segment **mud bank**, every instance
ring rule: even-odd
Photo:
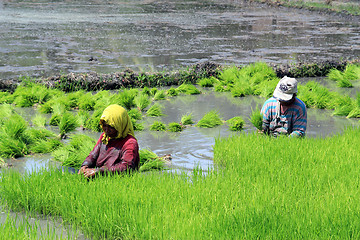
[[[92,72],[90,73],[71,73],[63,75],[60,74],[44,78],[33,79],[25,77],[18,79],[0,80],[0,90],[13,92],[22,81],[34,81],[45,85],[50,88],[56,88],[66,92],[80,90],[92,91],[103,90],[111,90],[123,88],[152,87],[174,86],[179,85],[185,82],[194,84],[201,78],[217,77],[221,70],[227,67],[211,62],[205,62],[194,65],[186,70],[166,73],[136,72],[130,69],[120,72],[109,74],[104,74]],[[326,76],[331,69],[336,69],[343,71],[347,64],[360,63],[360,59],[336,61],[327,61],[312,63],[280,64],[280,65],[270,64],[279,78],[286,76],[299,78],[304,77],[315,77]]]

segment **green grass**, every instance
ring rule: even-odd
[[[168,124],[168,130],[171,132],[181,132],[183,129],[181,125],[179,123],[175,122],[172,122]]]
[[[151,106],[147,111],[147,115],[152,117],[156,117],[161,116],[163,115],[162,111],[163,107],[162,106],[158,104],[155,104]]]
[[[165,131],[166,129],[166,125],[163,123],[159,121],[155,121],[150,127],[149,129],[152,131]]]
[[[234,117],[226,121],[226,122],[229,126],[229,129],[232,131],[239,131],[243,130],[243,128],[245,124],[245,122],[242,117],[238,116]]]
[[[146,174],[136,173],[101,177],[89,181],[77,175],[66,174],[55,170],[39,172],[23,175],[14,171],[2,173],[0,192],[8,207],[16,211],[31,210],[48,215],[59,216],[65,221],[81,228],[86,235],[95,239],[347,239],[360,237],[360,220],[357,215],[360,209],[359,169],[360,153],[354,146],[360,145],[360,129],[350,129],[343,134],[323,139],[270,138],[256,134],[244,134],[227,138],[219,138],[215,140],[214,153],[215,169],[208,171],[206,175],[199,169],[195,169],[192,173],[184,174],[150,172]]]
[[[192,115],[191,113],[189,114],[184,114],[181,118],[181,124],[184,125],[190,125],[194,123],[194,121],[192,119]]]
[[[252,111],[250,115],[250,118],[249,119],[252,124],[259,130],[262,130],[263,116],[261,113],[259,108],[258,107],[253,110]]]
[[[213,110],[207,113],[200,119],[196,125],[197,127],[206,128],[212,128],[216,126],[224,124],[218,113],[216,110]]]

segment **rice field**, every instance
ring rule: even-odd
[[[192,172],[175,171],[161,171],[166,168],[165,162],[150,150],[142,149],[140,157],[142,165],[139,172],[100,177],[90,180],[52,168],[22,174],[12,170],[2,170],[0,174],[0,195],[5,208],[17,212],[27,212],[59,217],[66,223],[81,230],[88,238],[95,239],[318,239],[356,239],[360,237],[359,202],[359,164],[360,154],[356,147],[360,142],[360,128],[348,128],[344,133],[324,138],[289,139],[285,137],[271,138],[255,132],[244,133],[225,138],[216,137],[214,147],[214,167],[205,171],[195,166]],[[170,91],[156,88],[131,89],[115,92],[101,91],[91,94],[80,92],[65,93],[55,89],[44,89],[34,83],[12,93],[1,95],[0,137],[12,142],[0,140],[0,158],[15,157],[38,152],[51,152],[54,159],[67,166],[77,167],[94,145],[94,140],[86,136],[72,135],[73,129],[77,127],[98,131],[98,120],[106,104],[117,103],[127,108],[134,124],[139,124],[139,130],[144,118],[152,122],[145,127],[155,131],[180,131],[187,125],[208,129],[226,123],[230,130],[242,131],[245,121],[241,118],[223,119],[216,110],[207,113],[198,121],[193,121],[193,113],[186,113],[178,121],[167,124],[157,121],[156,116],[162,115],[162,109],[158,102],[181,95],[203,94],[202,89],[192,85],[183,84]],[[261,62],[242,69],[233,67],[225,71],[216,79],[206,80],[201,83],[218,92],[229,92],[234,98],[249,94],[268,97],[279,79]],[[353,98],[332,91],[312,81],[299,85],[299,98],[305,102],[308,108],[331,109],[338,115],[357,118],[356,112],[360,105],[359,97]],[[36,116],[28,122],[15,112],[14,107],[33,107],[48,114],[59,127],[59,135],[44,128],[51,120]],[[10,220],[3,226],[7,234],[14,234],[20,238],[25,234],[30,235],[38,230],[23,224],[18,233],[13,227],[15,223]],[[248,119],[255,127],[261,129],[259,109],[255,109]],[[44,94],[40,97],[34,94],[40,89]],[[68,137],[65,145],[63,137]]]

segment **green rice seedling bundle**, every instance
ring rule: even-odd
[[[150,130],[153,131],[165,131],[166,129],[166,125],[163,123],[159,121],[155,121],[150,127]]]
[[[165,169],[165,163],[157,154],[153,152],[149,149],[145,148],[146,149],[140,149],[139,152],[139,156],[140,160],[139,165],[139,172],[145,172],[153,170],[161,170]]]
[[[216,82],[219,80],[212,76],[208,78],[203,78],[199,80],[197,84],[201,86],[202,87],[213,87],[215,82]]]
[[[147,115],[152,117],[156,117],[161,116],[163,115],[162,110],[162,106],[158,104],[155,104],[151,106],[147,111]]]
[[[144,87],[141,92],[141,94],[145,94],[149,96],[151,95],[150,89],[148,87]]]
[[[111,103],[114,104],[118,104],[128,110],[129,110],[133,107],[135,107],[135,102],[134,100],[138,93],[138,91],[137,89],[133,89],[127,90],[129,89],[124,89],[123,91],[118,93],[118,94],[113,95],[113,96],[111,99]]]
[[[263,117],[259,108],[257,106],[254,111],[253,109],[250,115],[250,119],[249,119],[252,124],[259,130],[261,131],[262,129]]]
[[[232,84],[228,84],[222,81],[219,81],[215,83],[214,86],[214,91],[217,92],[229,92],[231,90]]]
[[[8,103],[7,104],[13,103],[14,99],[14,95],[9,93],[10,92],[0,92],[0,104]]]
[[[71,135],[70,141],[69,143],[59,148],[53,152],[52,153],[52,157],[53,155],[55,161],[57,161],[61,162],[63,166],[67,166],[76,168],[80,168],[81,165],[86,158],[92,150],[96,144],[96,140],[88,136],[81,134],[77,134],[72,136]]]
[[[129,109],[128,114],[131,119],[140,120],[142,119],[142,113],[138,110],[140,109],[135,108],[130,110]]]
[[[13,94],[15,98],[14,101],[15,104],[20,107],[30,107],[32,106],[36,103],[42,104],[46,102],[51,99],[51,90],[41,85],[37,84],[29,84],[31,85],[22,86],[18,86],[16,90],[15,90]]]
[[[82,94],[82,95],[79,99],[79,105],[78,105],[80,110],[89,111],[95,110],[94,109],[95,103],[96,103],[94,95],[92,95],[92,93],[88,92],[90,93]]]
[[[335,100],[335,107],[333,113],[333,115],[342,116],[348,116],[349,113],[353,110],[355,103],[354,99],[353,99],[348,96],[341,96]]]
[[[218,79],[226,85],[230,87],[231,89],[232,84],[234,84],[239,77],[239,68],[235,66],[233,66],[225,69],[219,74]]]
[[[178,95],[178,91],[173,87],[172,87],[166,91],[166,95],[171,96],[177,96]]]
[[[347,118],[353,118],[360,117],[360,94],[358,93],[355,100],[353,101],[353,105],[352,105],[353,107],[349,113],[348,112]]]
[[[182,83],[184,84],[182,84],[175,89],[180,93],[188,94],[189,95],[200,94],[201,92],[201,91],[197,89],[194,85],[190,84]]]
[[[90,113],[87,111],[81,110],[77,112],[76,117],[78,125],[79,126],[85,128],[86,123],[87,121],[90,117]]]
[[[45,126],[47,122],[47,118],[44,116],[40,114],[36,114],[32,120],[32,124],[35,126],[39,127],[43,127]]]
[[[348,64],[343,72],[342,72],[336,69],[331,69],[327,76],[330,80],[332,80],[336,81],[339,87],[353,87],[352,80],[356,80],[360,79],[360,67],[356,65],[350,64],[349,65]]]
[[[253,88],[251,87],[249,82],[241,81],[237,81],[234,85],[231,90],[231,93],[233,97],[244,97],[244,96],[253,94]]]
[[[183,128],[182,127],[179,123],[175,122],[172,122],[168,124],[168,130],[171,132],[181,132]]]
[[[33,143],[29,145],[29,148],[30,152],[35,153],[48,153],[53,151],[63,145],[59,139],[52,138],[50,139],[39,139],[37,140]]]
[[[304,85],[299,85],[299,92],[298,97],[304,102],[307,107],[310,107],[324,109],[334,109],[336,105],[336,99],[340,98],[339,97],[339,94],[330,91],[325,87],[322,86],[318,83],[314,81],[310,81]]]
[[[181,120],[181,124],[184,125],[190,125],[194,123],[194,121],[192,119],[192,113],[188,114],[186,114],[182,115]]]
[[[105,106],[101,107],[103,108],[99,108],[95,110],[89,119],[85,122],[85,128],[93,131],[100,132],[102,131],[102,129],[100,125],[100,119],[104,110],[107,107]]]
[[[4,121],[13,114],[15,113],[14,108],[11,104],[1,104],[0,107],[0,126],[2,125],[3,121]]]
[[[158,89],[155,87],[154,87],[150,89],[150,95],[155,96],[156,92],[157,94]]]
[[[141,131],[145,129],[143,128],[145,128],[143,124],[138,122],[136,119],[131,118],[131,120],[133,127],[134,131]]]
[[[204,115],[202,119],[200,119],[196,125],[197,127],[206,128],[212,128],[219,125],[222,125],[223,123],[222,119],[220,118],[218,113],[216,110],[212,110]]]
[[[165,90],[158,90],[154,96],[153,100],[157,101],[158,100],[163,100],[167,97],[166,96]]]
[[[245,122],[242,117],[238,116],[234,117],[226,121],[226,122],[229,126],[229,129],[232,131],[241,131],[243,129]]]
[[[267,98],[272,97],[274,91],[279,80],[276,78],[274,78],[274,79],[266,81],[263,81],[258,84],[254,87],[254,95],[259,95],[259,96]]]
[[[148,95],[143,93],[142,91],[142,93],[136,96],[134,100],[137,108],[141,111],[142,111],[146,108],[151,104],[151,101]]]
[[[60,134],[62,138],[68,133],[75,130],[78,126],[78,122],[77,118],[73,114],[69,112],[65,112],[61,117],[60,119],[59,126]]]

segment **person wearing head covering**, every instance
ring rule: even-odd
[[[101,135],[95,146],[88,156],[82,164],[78,174],[82,174],[86,177],[91,177],[101,173],[109,172],[113,173],[118,172],[123,172],[137,169],[139,164],[139,149],[137,141],[134,136],[134,132],[132,124],[127,112],[124,108],[115,104],[109,106],[104,110],[100,120],[100,124],[104,132]]]
[[[265,102],[261,110],[263,116],[262,133],[269,134],[274,136],[283,135],[288,135],[292,137],[301,137],[305,136],[305,134],[307,123],[307,111],[306,106],[301,100],[297,98],[297,80],[294,78],[290,78],[285,75],[278,83],[274,91],[273,96]]]

